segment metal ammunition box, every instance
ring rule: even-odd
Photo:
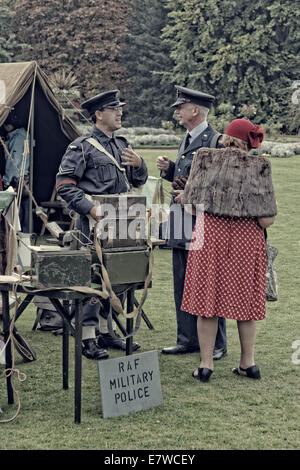
[[[120,217],[115,219],[105,218],[98,222],[96,230],[97,230],[97,235],[103,248],[139,247],[143,246],[146,247],[147,243],[147,239],[146,222],[145,218],[135,217],[137,218]]]
[[[80,286],[91,286],[91,253],[87,250],[76,250],[60,249],[62,250],[38,251],[32,251],[31,256],[32,284],[37,288],[65,287]]]
[[[103,250],[103,262],[107,271],[112,287],[124,284],[139,283],[145,282],[149,269],[149,250],[145,249],[137,250],[129,249],[120,251],[116,250],[111,250],[109,251]]]
[[[95,204],[101,206],[101,214],[104,218],[97,224],[96,230],[96,234],[101,244],[104,265],[107,271],[112,286],[115,287],[129,284],[144,283],[148,274],[149,268],[149,250],[147,244],[147,229],[146,224],[147,216],[146,197],[133,194],[127,194],[123,195],[105,195],[91,196]]]
[[[146,247],[147,243],[147,231],[146,222],[147,218],[146,205],[146,197],[144,196],[126,194],[124,195],[105,195],[91,196],[95,204],[101,206],[101,213],[103,218],[97,225],[97,235],[101,243],[102,248],[114,248],[137,247],[143,246]]]
[[[130,217],[146,217],[146,213],[147,207],[146,202],[146,198],[147,197],[133,194],[125,194],[121,195],[115,194],[117,195],[92,195],[91,197],[94,203],[103,207],[104,213],[104,217],[106,212],[109,218],[117,217],[124,217],[126,214]],[[113,213],[114,211],[113,217],[110,213],[110,209]]]

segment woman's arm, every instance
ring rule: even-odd
[[[260,226],[264,229],[268,228],[268,227],[274,223],[275,217],[275,216],[271,217],[264,217],[258,218],[258,222]]]

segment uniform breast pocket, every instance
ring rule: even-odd
[[[104,156],[105,157],[99,156],[94,156],[91,158],[91,162],[94,169],[97,174],[98,179],[102,182],[106,182],[115,178],[115,165],[112,163],[108,162],[108,159]]]
[[[105,165],[101,165],[98,167],[99,175],[102,181],[105,182],[112,180],[116,178],[116,173],[115,166],[111,164],[107,164]]]

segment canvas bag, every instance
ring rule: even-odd
[[[278,290],[277,273],[274,262],[278,254],[278,249],[270,244],[268,238],[267,231],[268,230],[264,229],[264,234],[266,245],[266,301],[278,301]]]
[[[275,258],[278,254],[278,249],[275,247],[270,245],[267,238],[266,241],[266,301],[278,301],[278,291],[277,272],[274,263]]]
[[[48,299],[41,296],[35,296],[33,301],[37,308],[36,315],[36,319],[33,328],[34,331],[39,325],[39,329],[43,331],[55,331],[61,329],[63,326],[63,320],[61,316],[55,309],[51,302]]]

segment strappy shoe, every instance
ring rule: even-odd
[[[257,365],[253,365],[253,366],[246,368],[248,369],[241,368],[243,367],[234,368],[232,371],[234,374],[245,377],[255,379],[259,379],[261,378],[260,371]],[[243,372],[245,373],[240,373]]]
[[[192,377],[202,382],[208,382],[212,373],[214,371],[208,368],[200,368],[199,366],[199,368],[195,370],[192,374]]]

